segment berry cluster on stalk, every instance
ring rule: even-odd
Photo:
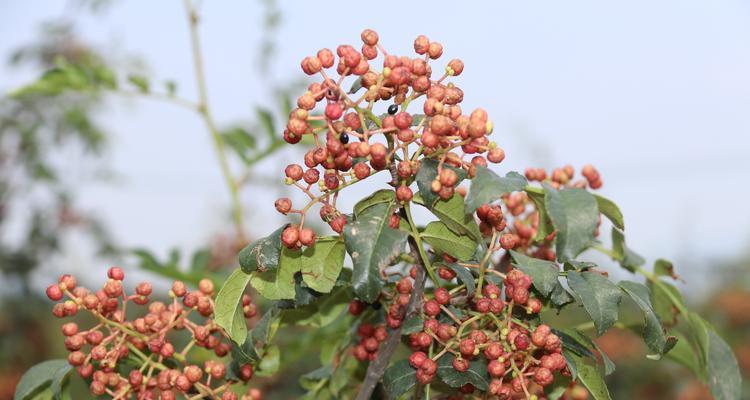
[[[440,161],[439,172],[432,184],[432,190],[443,199],[449,199],[456,190],[458,175],[453,169],[442,167],[446,165],[466,170],[471,175],[476,165],[486,166],[488,162],[500,163],[505,157],[503,150],[487,138],[494,128],[484,109],[476,109],[465,115],[460,105],[464,96],[463,91],[448,79],[462,74],[465,65],[458,59],[449,60],[442,74],[434,78],[431,62],[440,58],[443,52],[441,44],[420,35],[414,42],[415,56],[398,56],[388,53],[379,42],[378,33],[368,29],[361,33],[363,44],[360,51],[349,45],[338,46],[336,52],[323,48],[314,56],[305,57],[301,63],[304,73],[321,78],[319,82],[310,84],[307,91],[297,99],[297,108],[291,111],[283,139],[292,144],[298,143],[306,136],[315,146],[304,154],[304,165],[290,164],[285,169],[286,183],[297,187],[310,198],[303,207],[295,208],[289,198],[281,198],[275,202],[276,209],[283,214],[300,214],[300,224],[288,227],[281,237],[284,245],[290,248],[313,245],[316,234],[304,225],[306,216],[313,205],[321,203],[320,216],[335,232],[342,232],[347,217],[336,207],[337,196],[342,189],[385,170],[391,174],[396,197],[400,202],[410,202],[414,195],[410,186],[419,170],[421,158],[427,156]],[[420,115],[410,112],[407,107],[418,98],[425,98]],[[357,84],[351,91],[343,87],[344,78],[357,76]],[[387,103],[387,112],[379,116],[373,112],[380,103]],[[383,59],[380,65],[374,61],[380,54]],[[358,88],[364,89],[364,93],[355,98]],[[314,113],[319,106],[323,109],[320,115]]]
[[[48,298],[56,303],[51,311],[58,318],[75,317],[79,311],[89,313],[94,319],[94,325],[84,329],[75,322],[67,322],[61,326],[69,362],[88,383],[92,394],[117,399],[174,399],[178,397],[230,400],[259,400],[262,396],[258,389],[249,389],[240,397],[230,387],[236,383],[243,384],[253,378],[253,365],[232,365],[222,360],[231,352],[230,338],[212,321],[214,310],[214,284],[208,279],[200,280],[197,290],[189,290],[184,282],[174,281],[169,294],[170,302],[151,301],[152,285],[147,282],[138,283],[133,294],[127,294],[123,287],[124,273],[120,267],[111,267],[107,273],[108,279],[98,291],[92,291],[79,285],[73,275],[62,275],[57,284],[50,285],[46,291]],[[212,351],[215,357],[199,364],[191,361],[190,351],[199,347]],[[242,299],[244,316],[249,319],[256,315],[257,307],[246,294]],[[141,316],[129,319],[133,306],[128,309],[130,303],[143,308],[139,309]]]

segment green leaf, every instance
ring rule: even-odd
[[[326,365],[322,367],[301,376],[299,379],[300,386],[309,391],[315,392],[315,393],[323,387],[331,377],[333,370],[331,365]]]
[[[265,272],[257,272],[253,274],[250,282],[253,287],[259,294],[267,299],[271,300],[294,299],[296,294],[295,287],[295,274],[300,271],[301,264],[296,259],[300,257],[301,252],[297,250],[291,250],[287,248],[282,248],[279,260],[278,270],[269,270]]]
[[[273,307],[266,311],[261,319],[254,328],[251,334],[252,340],[262,346],[271,341],[279,327],[280,323],[280,309]]]
[[[284,323],[319,328],[324,327],[335,321],[347,308],[351,298],[351,290],[347,287],[339,287],[329,294],[321,296],[312,303],[301,308],[286,310],[282,319]]]
[[[704,377],[715,400],[726,400],[739,399],[741,395],[742,382],[737,361],[731,347],[710,327],[708,323],[695,313],[690,313],[690,325],[705,364]]]
[[[458,235],[449,229],[447,225],[442,222],[434,221],[428,224],[420,235],[424,241],[437,250],[450,255],[460,260],[467,260],[473,256],[477,248],[477,243],[467,236]]]
[[[340,392],[348,387],[351,387],[356,379],[355,375],[357,372],[360,365],[354,357],[349,357],[335,369],[329,387],[335,398],[345,398],[347,397]]]
[[[611,400],[606,384],[596,367],[586,363],[582,358],[578,357],[574,357],[575,367],[577,371],[577,380],[587,388],[591,394],[594,400]]]
[[[600,213],[604,214],[612,223],[616,227],[621,230],[624,230],[624,219],[622,214],[618,206],[612,201],[602,196],[597,194],[593,194],[597,202],[598,208]]]
[[[327,293],[332,290],[343,267],[345,252],[345,244],[337,237],[327,237],[318,239],[313,246],[308,246],[298,259],[301,269],[302,277],[305,283],[312,289],[321,293]]]
[[[573,352],[565,348],[564,347],[562,353],[566,361],[566,363],[571,374],[571,380],[575,381],[578,377],[578,371],[576,365],[576,359],[581,357]]]
[[[273,140],[278,133],[275,126],[272,113],[264,108],[256,107],[256,113],[267,136]]]
[[[454,369],[452,364],[455,357],[451,355],[447,354],[439,358],[437,373],[440,378],[449,386],[456,388],[464,385],[470,383],[476,388],[482,391],[486,391],[490,382],[490,378],[487,369],[487,361],[483,356],[470,361],[469,369],[464,372],[460,372]]]
[[[636,268],[644,264],[645,260],[639,255],[626,246],[624,234],[613,226],[612,231],[613,255],[613,259],[619,262],[622,267],[631,272],[634,272]]]
[[[346,224],[344,228],[344,234],[346,249],[353,261],[352,286],[357,296],[367,302],[374,302],[379,295],[383,285],[380,270],[385,267],[402,252],[407,238],[407,233],[389,227],[388,222],[392,207],[385,203],[379,203],[364,210],[360,216],[353,221]]]
[[[137,75],[129,75],[127,78],[128,81],[140,91],[144,93],[148,93],[150,89],[150,84],[148,80],[145,76]]]
[[[550,301],[559,309],[568,304],[574,302],[574,299],[562,285],[559,281],[558,281],[550,295]]]
[[[284,225],[266,237],[258,240],[250,244],[241,250],[239,254],[239,263],[244,273],[249,274],[255,271],[263,272],[268,271],[273,271],[277,269],[279,264],[279,258],[281,250],[281,235],[283,231],[289,225]]]
[[[303,281],[301,274],[295,274],[295,297],[293,302],[292,307],[297,308],[309,305],[311,304],[321,296],[321,294],[313,290],[306,285]]]
[[[472,298],[475,291],[475,282],[474,277],[471,272],[468,268],[455,263],[445,264],[446,267],[454,271],[459,281],[465,285],[467,290],[467,297]]]
[[[243,344],[241,346],[233,341],[230,342],[232,347],[231,352],[231,356],[233,361],[239,364],[243,364],[254,363],[260,360],[260,356],[255,348],[254,341],[251,336],[248,336]]]
[[[235,126],[222,131],[221,134],[224,144],[235,152],[245,163],[249,164],[252,160],[251,156],[252,150],[256,149],[257,143],[255,137],[250,134],[246,129],[240,126]]]
[[[571,270],[582,271],[597,267],[597,264],[593,263],[593,262],[573,260],[569,260],[564,262],[564,270],[566,271]]]
[[[197,287],[200,280],[207,277],[211,279],[218,284],[225,278],[220,277],[205,270],[196,271],[194,270],[186,271],[180,267],[178,253],[174,252],[171,254],[171,258],[163,263],[158,260],[153,254],[146,250],[142,249],[136,249],[131,252],[140,260],[139,268],[171,279],[183,281]]]
[[[650,291],[647,286],[640,283],[629,281],[620,281],[619,286],[627,293],[643,312],[645,322],[645,326],[643,332],[643,338],[648,348],[653,352],[656,357],[660,357],[664,354],[667,342],[666,336],[659,320],[651,305],[650,296]]]
[[[387,368],[383,376],[383,384],[387,394],[387,399],[392,400],[397,399],[416,385],[416,370],[409,364],[408,360],[404,359],[396,362]]]
[[[467,235],[477,242],[482,243],[483,239],[480,231],[478,225],[471,214],[466,214],[464,202],[462,197],[458,195],[453,195],[448,201],[440,199],[434,203],[432,211],[443,223],[455,233],[461,235]]]
[[[395,203],[395,191],[386,189],[382,189],[375,192],[369,196],[361,200],[354,206],[353,211],[355,219],[359,217],[366,209],[375,205],[384,203],[390,206]]]
[[[433,159],[423,159],[421,163],[415,179],[420,193],[425,204],[428,208],[432,208],[433,205],[439,198],[436,193],[432,192],[431,186],[433,181],[437,178],[438,172],[437,173],[438,161]],[[466,178],[467,174],[465,170],[452,167],[446,164],[443,164],[443,168],[449,168],[456,172],[458,178],[457,183],[459,183]]]
[[[55,359],[42,362],[33,366],[28,370],[24,374],[21,378],[16,387],[13,400],[21,400],[30,399],[33,394],[37,393],[47,387],[53,380],[58,371],[66,369],[71,369],[66,359]]]
[[[209,268],[211,261],[211,252],[206,249],[198,249],[192,254],[189,270],[195,273],[204,273]]]
[[[245,274],[241,269],[235,269],[226,281],[218,293],[215,301],[214,320],[229,336],[235,342],[239,344],[245,342],[247,335],[247,327],[246,322],[242,308],[242,304],[241,300],[247,285],[251,279],[251,275]]]
[[[666,358],[670,359],[688,368],[696,377],[701,378],[703,374],[702,357],[696,354],[695,350],[691,346],[690,342],[687,337],[678,332],[673,331],[677,339],[677,341],[673,349],[665,354]]]
[[[524,189],[534,203],[537,212],[539,216],[539,221],[536,234],[533,240],[537,242],[542,241],[555,230],[554,226],[547,212],[544,200],[545,199],[544,192],[541,188],[528,186]]]
[[[654,271],[655,275],[660,276],[667,276],[676,280],[677,276],[675,273],[673,263],[667,260],[663,259],[656,259],[654,266]]]
[[[233,360],[241,364],[250,363],[254,363],[260,360],[265,353],[266,344],[271,341],[279,327],[281,321],[279,308],[275,306],[271,306],[263,315],[250,334],[242,344],[241,346],[232,341],[232,348],[231,352]]]
[[[560,400],[567,390],[570,385],[566,382],[554,382],[547,395],[548,400]]]
[[[582,357],[588,357],[596,361],[596,355],[592,352],[593,342],[584,335],[573,329],[554,329],[553,327],[552,332],[560,338],[564,349]]]
[[[53,394],[53,400],[61,400],[63,387],[66,381],[73,369],[71,365],[67,364],[56,371],[52,377],[50,388]]]
[[[277,373],[279,369],[280,365],[280,361],[281,355],[279,347],[275,345],[267,346],[264,354],[258,366],[258,370],[257,372],[258,376],[271,376]]]
[[[618,306],[621,300],[621,290],[607,278],[598,273],[589,271],[583,272],[569,271],[567,277],[569,286],[581,301],[585,309],[592,319],[596,328],[597,336],[600,336],[616,322],[618,318]]]
[[[564,334],[559,335],[563,343],[563,345],[580,355],[589,357],[593,360],[597,362],[599,361],[594,353],[589,350],[594,348],[600,356],[604,367],[604,374],[609,375],[615,371],[615,365],[607,355],[607,354],[603,352],[596,342],[586,335],[575,329],[563,329]],[[580,352],[580,348],[585,349],[585,352]],[[581,347],[576,348],[576,344]],[[560,333],[560,331],[556,331],[556,333]]]
[[[682,296],[678,289],[670,283],[660,280],[655,284],[651,282],[647,282],[649,288],[651,293],[650,298],[652,306],[656,314],[662,322],[672,324],[676,323],[676,316],[678,312],[675,304],[675,300],[678,304],[676,305],[684,307],[684,301]]]
[[[596,201],[592,194],[584,190],[576,188],[566,188],[559,191],[544,183],[546,209],[557,231],[556,238],[556,249],[558,260],[566,261],[574,258],[584,250],[590,246],[594,239],[594,234],[597,227],[599,214]]]
[[[416,314],[409,318],[404,321],[401,327],[401,335],[407,335],[418,332],[423,330],[424,322],[421,317],[417,314]]]
[[[167,93],[167,95],[171,97],[175,95],[177,92],[177,83],[174,81],[171,80],[164,82],[165,89]]]
[[[555,262],[529,257],[511,250],[511,256],[514,262],[513,265],[532,278],[532,282],[535,288],[544,296],[548,297],[559,283],[558,276],[560,269]]]
[[[485,167],[478,166],[475,177],[471,180],[470,190],[466,198],[466,204],[465,209],[466,213],[472,213],[480,206],[497,200],[502,196],[508,193],[523,190],[527,184],[526,178],[522,175],[513,171],[507,173],[505,177],[501,177]]]

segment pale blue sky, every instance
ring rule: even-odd
[[[375,28],[390,52],[409,52],[413,38],[422,33],[443,43],[445,58],[462,57],[467,67],[456,82],[466,92],[464,108],[486,107],[495,124],[495,140],[506,149],[507,159],[497,171],[522,170],[526,165],[554,167],[572,161],[578,167],[589,161],[598,167],[604,178],[603,194],[615,200],[625,213],[629,245],[651,260],[661,256],[703,270],[712,266],[704,261],[746,254],[750,236],[750,208],[747,204],[750,155],[750,1],[648,1],[623,2],[569,1],[506,2],[378,1],[365,9],[349,1],[321,2],[283,2],[278,56],[272,77],[279,81],[301,76],[298,60],[322,47],[334,47],[340,43],[357,44],[363,27]],[[101,118],[117,133],[111,150],[111,167],[125,178],[120,184],[108,186],[81,180],[79,200],[109,221],[117,236],[126,245],[150,247],[163,254],[171,244],[188,249],[225,228],[222,211],[228,200],[207,134],[198,118],[171,105],[117,100]],[[252,107],[270,100],[253,61],[260,38],[260,5],[256,2],[203,2],[204,24],[202,28],[210,95],[217,119],[225,123],[252,117]],[[99,45],[136,53],[147,60],[154,77],[177,80],[184,97],[195,96],[187,32],[181,1],[120,1],[102,18],[82,17],[81,34]],[[40,20],[62,14],[62,2],[37,0],[13,1],[0,1],[0,54],[33,37]],[[249,226],[260,235],[282,221],[271,208],[275,194],[256,186],[242,193],[245,200],[261,199],[248,216]],[[259,173],[281,177],[281,169],[295,153],[285,152],[260,166]],[[7,90],[29,79],[28,74],[2,71],[0,90]],[[64,264],[84,266],[90,264],[84,252],[71,252]]]

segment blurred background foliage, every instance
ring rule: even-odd
[[[236,264],[236,252],[248,239],[229,234],[218,235],[186,255],[175,249],[161,259],[147,248],[129,249],[120,247],[100,219],[78,206],[74,182],[82,177],[110,181],[116,173],[109,170],[105,156],[114,150],[110,145],[110,124],[98,116],[110,97],[148,98],[191,109],[195,104],[180,97],[178,86],[172,81],[153,82],[147,73],[148,62],[131,55],[101,51],[76,33],[76,13],[102,14],[109,11],[112,0],[80,0],[71,2],[71,12],[58,19],[44,22],[35,41],[21,44],[5,60],[11,67],[36,69],[41,79],[0,99],[0,233],[12,229],[8,217],[21,202],[28,210],[16,224],[22,227],[21,239],[9,240],[0,235],[0,272],[3,284],[0,290],[0,399],[11,399],[17,380],[28,367],[43,360],[64,355],[58,321],[54,320],[42,291],[33,290],[33,276],[51,277],[56,259],[64,253],[71,236],[84,239],[104,263],[128,262],[138,266],[145,276],[195,283],[206,275],[220,283]],[[608,379],[613,398],[674,399],[687,400],[711,398],[683,367],[671,362],[653,362],[645,359],[646,351],[637,333],[615,328],[597,341],[618,367]],[[292,95],[303,87],[300,81],[271,83],[275,99],[264,108],[258,107],[245,120],[219,126],[224,150],[242,167],[235,177],[238,184],[275,185],[261,174],[253,174],[253,167],[281,147],[282,121],[292,107]],[[746,382],[750,377],[750,254],[735,260],[717,260],[714,269],[722,271],[722,284],[707,296],[688,296],[688,300],[713,322],[734,348]],[[268,394],[268,399],[288,399],[304,394],[305,379],[296,378],[320,366],[319,358],[327,357],[325,337],[332,330],[348,329],[346,317],[325,328],[311,331],[296,327],[283,331],[276,339],[276,345],[283,350],[282,371],[257,382]],[[263,31],[256,64],[261,75],[269,73],[278,44],[278,26],[284,21],[275,0],[262,0],[256,5],[263,9],[261,24]],[[72,385],[74,389],[87,393],[81,385]]]

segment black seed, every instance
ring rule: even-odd
[[[343,144],[347,144],[349,141],[349,137],[347,133],[345,132],[344,132],[340,134],[339,138],[341,143]]]
[[[393,115],[395,115],[398,111],[398,106],[395,104],[393,104],[389,106],[388,110],[388,114]]]

